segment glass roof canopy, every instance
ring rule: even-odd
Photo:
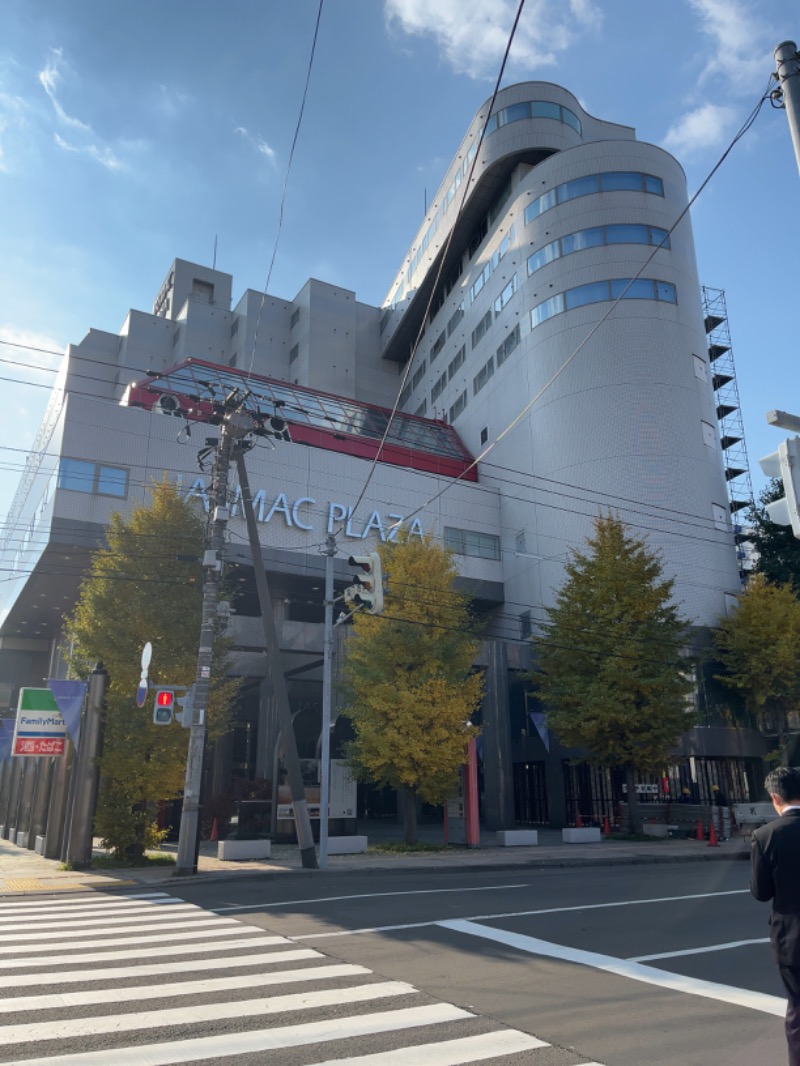
[[[251,391],[245,408],[269,415],[279,409],[295,439],[312,442],[297,431],[306,425],[338,436],[369,440],[378,444],[389,426],[384,450],[398,447],[452,460],[467,467],[473,460],[451,425],[397,411],[392,419],[390,410],[351,399],[347,399],[196,359],[190,359],[168,371],[129,386],[121,402],[129,406],[157,408],[162,396],[173,395],[179,399],[182,415],[197,421],[210,420],[214,404],[219,404],[232,390]],[[381,457],[390,462],[389,454]]]

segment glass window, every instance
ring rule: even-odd
[[[573,112],[562,106],[562,121],[576,130],[580,133],[581,131],[581,123],[577,116]]]
[[[92,493],[94,485],[95,463],[78,460],[62,458],[60,464],[59,470],[58,487],[84,493]]]
[[[467,404],[467,394],[464,390],[459,396],[455,402],[450,408],[449,413],[449,421],[452,423],[465,408]]]
[[[645,191],[649,193],[662,196],[664,195],[663,182],[660,178],[650,175],[644,175],[644,179]]]
[[[485,130],[485,136],[488,136],[493,133],[498,129],[499,123],[498,117],[495,113],[488,121]]]
[[[557,190],[559,203],[563,203],[575,198],[599,192],[600,188],[598,175],[589,175],[565,183],[559,186]]]
[[[655,283],[657,299],[661,301],[676,304],[677,300],[676,289],[674,285],[665,282],[657,281]]]
[[[490,327],[492,320],[492,309],[490,308],[486,313],[472,332],[472,348],[476,346]]]
[[[511,280],[496,299],[494,305],[495,315],[498,315],[508,303],[516,292],[518,285],[517,276],[515,273]]]
[[[495,353],[496,357],[496,364],[499,369],[502,364],[514,350],[519,343],[520,337],[520,328],[518,323],[511,332],[500,345]]]
[[[613,299],[621,298],[626,299],[655,299],[654,290],[654,282],[650,279],[640,278],[633,281],[626,279],[615,279],[611,281],[611,295]]]
[[[495,535],[451,527],[444,527],[444,542],[446,547],[454,553],[495,560],[500,560],[500,538]]]
[[[643,175],[637,172],[606,172],[601,175],[602,186],[603,192],[614,191],[643,191],[644,184]]]
[[[529,118],[531,110],[531,105],[527,102],[521,102],[509,106],[501,112],[501,124],[505,124]]]
[[[557,200],[556,190],[552,189],[542,195],[535,200],[526,208],[524,218],[526,224],[552,207],[556,206]]]
[[[560,105],[545,101],[533,101],[531,104],[531,110],[533,117],[543,117],[552,119],[561,120],[561,110]]]
[[[431,362],[433,361],[442,350],[446,342],[446,336],[445,331],[443,331],[437,338],[432,347],[430,354]]]
[[[565,294],[565,305],[568,310],[609,299],[609,281],[599,281],[568,290]]]
[[[529,275],[535,272],[559,257],[559,246],[557,241],[544,247],[529,257],[527,263],[527,269]]]
[[[414,373],[412,388],[416,388],[426,373],[426,362],[424,359],[421,364]]]
[[[108,495],[123,498],[127,496],[128,480],[128,471],[125,469],[99,465],[97,476],[97,494]]]
[[[564,311],[564,294],[558,294],[545,301],[532,309],[530,313],[532,327],[534,327],[551,317]]]
[[[650,227],[650,243],[669,249],[671,246],[670,239],[666,230],[656,227]]]
[[[494,371],[494,357],[492,356],[473,379],[473,394],[476,395],[484,386],[493,375]]]
[[[439,396],[445,388],[448,379],[447,375],[447,371],[444,371],[437,381],[434,384],[431,391],[431,404],[435,403]]]
[[[631,224],[621,224],[619,225],[609,225],[606,229],[606,239],[608,244],[630,243],[643,244],[649,244],[649,231],[647,226]]]
[[[451,361],[448,367],[448,380],[451,380],[455,374],[465,361],[465,346],[462,346]]]
[[[592,247],[598,246],[604,244],[604,236],[602,227],[595,227],[567,235],[561,239],[561,246],[562,254],[566,255]]]

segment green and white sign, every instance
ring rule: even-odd
[[[20,693],[12,749],[12,756],[41,756],[64,755],[66,748],[66,725],[51,688],[21,688]]]

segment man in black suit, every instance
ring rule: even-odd
[[[770,932],[773,956],[788,995],[785,1026],[789,1052],[789,1066],[800,1066],[800,769],[792,767],[779,767],[768,774],[764,784],[779,818],[753,832],[751,856],[751,892],[758,901],[772,901]]]

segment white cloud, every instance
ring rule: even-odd
[[[43,69],[39,72],[38,79],[51,101],[58,117],[66,125],[87,132],[91,132],[91,127],[75,117],[68,114],[61,105],[56,93],[57,86],[62,79],[62,70],[65,65],[62,54],[62,49],[51,49],[52,56],[48,61]]]
[[[663,146],[679,157],[696,156],[711,148],[717,148],[727,143],[738,114],[735,108],[708,103],[696,108],[687,113],[672,125],[663,139]]]
[[[156,101],[156,109],[166,118],[172,120],[178,118],[192,101],[191,95],[161,83],[158,87],[158,95]]]
[[[238,134],[243,137],[254,150],[264,157],[275,167],[277,158],[275,150],[262,138],[252,134],[244,127],[239,126],[234,128],[234,133]]]
[[[18,327],[8,322],[0,322],[0,358],[15,363],[25,364],[24,372],[20,371],[19,376],[26,381],[30,380],[45,384],[52,385],[55,379],[53,373],[59,366],[62,360],[62,354],[64,347],[50,336],[27,329]],[[7,368],[13,370],[6,361]]]
[[[59,148],[65,151],[86,155],[98,162],[109,170],[116,171],[123,169],[124,165],[109,146],[100,147],[94,144],[88,144],[84,146],[79,146],[65,140],[58,132],[54,132],[54,139]]]
[[[770,42],[774,40],[774,32],[770,23],[759,17],[764,8],[757,8],[744,0],[689,0],[690,6],[698,16],[700,31],[711,39],[711,50],[707,55],[699,81],[700,85],[707,84],[711,78],[719,78],[732,90],[743,93],[752,92],[754,88],[765,88],[774,64]]]
[[[410,36],[432,36],[455,72],[479,79],[496,75],[506,47],[518,5],[516,0],[435,0],[385,0],[385,14],[388,27]],[[516,31],[510,55],[510,65],[525,76],[531,76],[537,68],[552,67],[564,51],[586,31],[594,31],[600,24],[601,12],[593,0],[528,0]]]

